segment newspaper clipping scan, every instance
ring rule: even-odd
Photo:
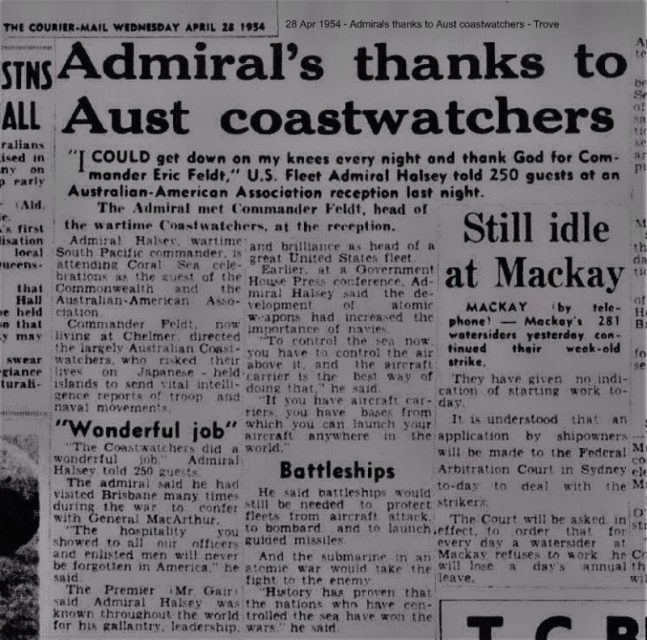
[[[647,149],[645,2],[640,1],[338,0],[4,0],[0,6],[0,640],[247,638],[429,638],[435,640],[647,640],[647,444],[645,419],[647,227],[644,214]]]

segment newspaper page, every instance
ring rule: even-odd
[[[437,640],[645,640],[647,449],[645,445],[645,296],[646,34],[643,2],[356,1],[8,1],[0,5],[0,265],[0,639],[328,637],[433,638]]]

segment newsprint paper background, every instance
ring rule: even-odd
[[[85,2],[58,1],[1,3],[0,320],[0,639],[294,637],[405,637],[444,640],[645,640],[647,450],[644,417],[647,242],[644,179],[647,146],[644,5],[639,2],[419,2],[397,1]]]

